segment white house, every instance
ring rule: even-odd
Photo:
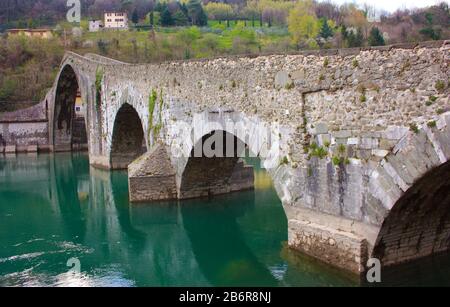
[[[100,20],[92,20],[90,21],[89,22],[89,32],[98,32],[103,26],[103,22]]]
[[[120,12],[106,12],[104,16],[104,25],[105,29],[128,29],[128,18],[126,13]]]

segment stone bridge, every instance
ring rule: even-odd
[[[127,64],[95,55],[66,54],[52,91],[48,96],[49,141],[52,151],[68,151],[73,149],[74,128],[74,103],[79,89],[83,103],[83,113],[87,134],[90,165],[107,169],[129,168],[130,200],[143,201],[200,197],[252,188],[253,180],[252,170],[240,158],[239,148],[258,156],[272,178],[288,219],[289,246],[332,265],[357,273],[363,272],[368,259],[376,256],[386,266],[446,251],[450,248],[450,165],[449,42],[440,41],[415,45],[399,45],[376,48],[312,51],[294,54],[233,57],[137,65]],[[193,155],[197,146],[217,149],[211,140],[226,140],[227,147],[211,157],[200,151],[200,156]]]

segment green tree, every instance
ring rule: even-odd
[[[427,25],[426,27],[421,29],[419,32],[421,34],[426,38],[429,38],[433,40],[439,40],[441,36],[441,29],[439,28],[433,28],[433,14],[429,12],[428,11],[425,15]]]
[[[187,17],[183,12],[182,10],[178,10],[173,16],[173,21],[174,25],[179,26],[183,26],[187,25],[189,21]]]
[[[132,19],[132,21],[135,25],[139,23],[139,18],[138,13],[136,9],[134,9],[132,15],[131,21]]]
[[[167,6],[163,9],[163,10],[161,14],[161,25],[164,26],[169,26],[173,25],[173,21],[172,16]]]
[[[223,3],[210,2],[203,8],[206,12],[209,19],[218,20],[226,20],[230,18],[233,14],[233,9],[231,5]]]
[[[288,28],[292,38],[292,42],[297,45],[302,42],[306,42],[310,41],[318,36],[320,29],[318,20],[313,10],[312,1],[308,0],[300,0],[296,5],[289,15],[288,20]]]
[[[201,4],[200,0],[189,0],[187,7],[189,16],[193,25],[202,26],[208,25],[207,24],[207,16]]]
[[[385,41],[380,31],[377,27],[373,27],[370,32],[368,40],[369,45],[372,46],[378,46],[385,45]]]
[[[333,31],[329,24],[327,19],[325,17],[321,19],[321,27],[319,35],[323,38],[333,37]]]
[[[352,48],[355,47],[360,47],[363,45],[364,41],[364,38],[361,27],[356,30],[356,34],[353,30],[346,31],[346,47]]]
[[[149,22],[152,28],[153,28],[155,24],[154,21],[154,11],[152,10],[149,14]]]

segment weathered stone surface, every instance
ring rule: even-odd
[[[5,146],[5,151],[4,149],[5,154],[17,153],[16,152],[16,146],[14,145],[7,145],[9,146]]]
[[[38,146],[36,145],[31,145],[27,146],[27,152],[30,153],[36,153],[38,150]]]
[[[288,86],[292,81],[289,76],[288,72],[284,71],[279,71],[275,76],[275,86],[282,88]]]
[[[129,194],[131,202],[138,202],[162,200],[169,200],[177,198],[177,191],[175,177],[175,173],[164,145],[158,144],[150,151],[145,154],[129,165],[128,169],[129,177]]]

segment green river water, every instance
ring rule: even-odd
[[[357,285],[357,279],[290,250],[286,247],[287,235],[287,221],[280,202],[265,171],[259,168],[257,161],[249,161],[255,164],[256,190],[236,193],[211,199],[145,204],[129,204],[127,174],[123,171],[108,172],[90,168],[86,153],[69,153],[64,154],[21,155],[9,157],[0,156],[0,286],[350,286]],[[383,284],[450,285],[450,262],[442,256],[391,270],[383,275]],[[69,259],[79,261],[80,272],[72,272]]]

